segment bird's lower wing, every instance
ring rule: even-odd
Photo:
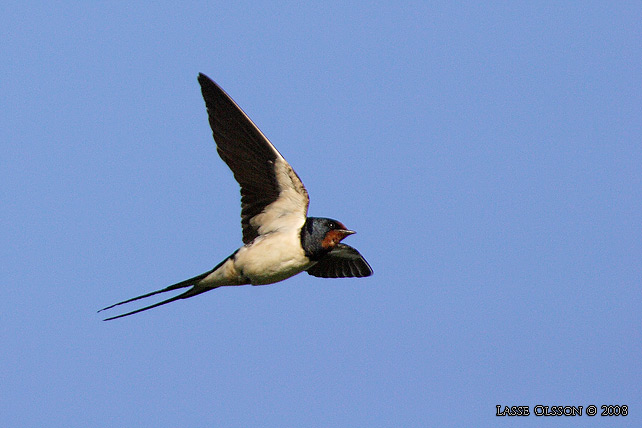
[[[339,244],[331,251],[314,265],[307,270],[308,274],[319,277],[326,278],[366,277],[372,275],[373,271],[369,264],[357,250],[345,244]]]

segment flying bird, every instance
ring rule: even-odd
[[[126,313],[104,319],[111,320],[137,313],[181,299],[188,298],[222,286],[257,285],[276,283],[304,271],[311,275],[324,278],[367,277],[373,274],[371,267],[357,250],[340,242],[346,237],[355,233],[340,222],[329,218],[307,217],[309,198],[303,183],[289,164],[272,144],[227,93],[208,77],[201,73],[198,78],[219,155],[229,167],[240,186],[242,238],[244,245],[207,272],[164,288],[105,307],[98,312],[127,303],[169,291],[190,287],[187,291],[166,300]]]

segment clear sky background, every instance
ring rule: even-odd
[[[142,5],[129,2],[10,2],[0,6],[0,144],[0,424],[4,427],[348,427],[641,426],[642,193],[642,5],[638,2],[314,2],[158,2]],[[239,189],[229,170],[217,155],[196,77],[199,71],[211,76],[240,104],[298,172],[311,196],[310,215],[335,217],[359,232],[345,241],[360,250],[376,272],[370,279],[323,280],[303,274],[273,286],[224,288],[117,321],[103,322],[97,309],[209,270],[241,244]],[[629,405],[629,417],[497,418],[497,405],[516,405]]]

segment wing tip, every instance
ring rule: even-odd
[[[216,89],[220,91],[224,92],[220,86],[213,80],[208,76],[203,73],[199,72],[197,79],[200,85],[202,90],[211,89]]]

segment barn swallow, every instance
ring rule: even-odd
[[[105,307],[99,311],[169,291],[190,287],[187,291],[166,300],[130,312],[104,319],[110,320],[134,314],[181,299],[188,298],[222,286],[261,285],[279,282],[304,271],[313,276],[325,278],[364,277],[370,276],[373,272],[370,266],[357,250],[340,242],[346,237],[355,233],[340,222],[329,218],[307,217],[309,198],[303,183],[293,169],[273,145],[226,92],[204,74],[199,74],[198,79],[205,102],[210,124],[220,157],[229,167],[240,186],[242,237],[244,245],[207,272],[164,288]]]

